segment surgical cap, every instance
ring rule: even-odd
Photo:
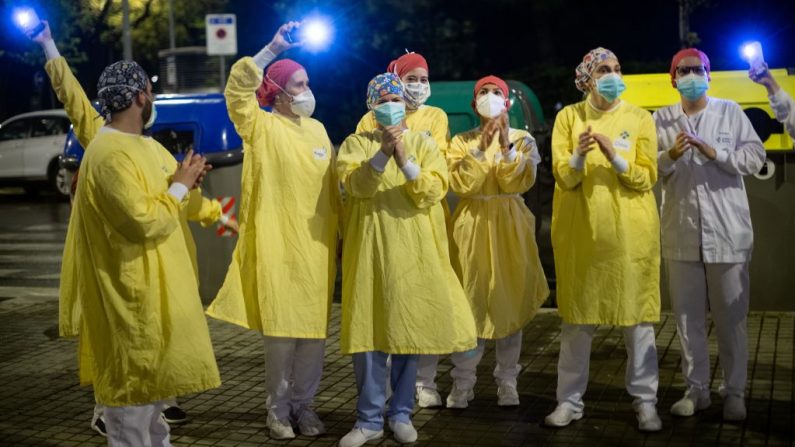
[[[118,61],[106,67],[101,74],[97,85],[99,102],[101,108],[100,113],[107,122],[111,122],[111,114],[125,110],[131,106],[136,95],[140,92],[145,92],[148,82],[148,76],[141,66],[133,61]]]
[[[304,70],[304,66],[290,59],[282,59],[270,65],[267,69],[261,85],[256,92],[257,98],[261,106],[268,106],[272,105],[277,94],[284,89],[294,73],[300,70]]]
[[[606,60],[613,59],[617,59],[616,55],[611,51],[602,47],[598,47],[588,52],[584,57],[581,63],[575,68],[575,85],[577,89],[583,92],[588,92],[588,81],[591,77],[591,75],[598,65]]]
[[[399,77],[393,73],[385,73],[376,76],[368,83],[367,94],[367,105],[369,109],[372,109],[376,102],[382,97],[391,94],[395,94],[404,99],[404,87]]]

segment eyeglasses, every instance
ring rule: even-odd
[[[701,65],[697,66],[680,66],[676,68],[676,73],[680,76],[685,76],[689,74],[689,73],[693,73],[697,75],[702,76],[706,73],[706,68]]]

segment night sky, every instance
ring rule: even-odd
[[[336,35],[333,45],[324,53],[312,54],[305,51],[291,51],[286,55],[306,65],[318,103],[315,117],[324,122],[333,141],[338,143],[354,128],[359,116],[365,112],[364,95],[367,81],[407,48],[423,54],[430,63],[431,81],[473,79],[490,74],[523,81],[536,91],[549,120],[554,118],[554,104],[575,102],[579,97],[572,80],[573,70],[584,54],[593,47],[604,46],[617,53],[626,74],[667,71],[672,55],[679,49],[678,30],[678,9],[676,0],[625,1],[575,1],[431,0],[403,1],[345,0],[276,2],[245,0],[231,0],[223,12],[238,14],[238,56],[252,55],[268,42],[280,23],[318,12],[334,21]],[[710,56],[714,70],[747,69],[747,64],[739,58],[738,50],[742,42],[753,39],[762,41],[766,59],[771,67],[795,67],[795,0],[744,1],[736,0],[713,0],[704,2],[691,14],[691,31],[696,32],[702,41],[695,45]],[[0,84],[0,120],[29,109],[27,96],[31,90],[31,67],[11,71],[4,62]],[[12,50],[20,46],[20,38],[7,36],[13,29],[5,32],[0,43]],[[83,79],[83,73],[92,72],[78,67],[80,81],[91,95],[97,79]],[[121,55],[120,48],[107,51],[115,58]],[[178,42],[179,45],[201,45],[205,42]],[[166,48],[168,40],[166,35],[161,37]]]

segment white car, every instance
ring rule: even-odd
[[[68,197],[70,187],[66,170],[59,165],[59,158],[63,151],[67,133],[71,125],[64,109],[57,109],[27,113],[15,116],[0,124],[0,186],[23,186],[28,193],[38,192],[43,186],[47,186],[62,197]]]

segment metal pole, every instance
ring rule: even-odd
[[[223,92],[225,87],[226,81],[226,73],[225,56],[221,55],[220,57],[219,55],[220,65],[220,70],[221,88],[221,92]]]
[[[123,37],[122,35],[123,43],[123,56],[124,60],[131,61],[132,59],[132,46],[130,24],[130,15],[129,0],[122,0],[123,20]]]
[[[173,5],[173,0],[168,0],[168,10],[169,32],[169,42],[171,53],[167,57],[167,76],[166,83],[172,91],[179,92],[177,77],[177,71],[176,58],[173,53],[175,48],[174,10]]]
[[[170,48],[172,51],[175,47],[175,38],[174,19],[174,15],[173,0],[168,0],[168,10],[169,16],[168,14],[169,24],[169,32]]]
[[[679,33],[680,47],[684,49],[685,48],[689,47],[688,37],[689,33],[689,9],[688,0],[678,0],[679,8]]]

